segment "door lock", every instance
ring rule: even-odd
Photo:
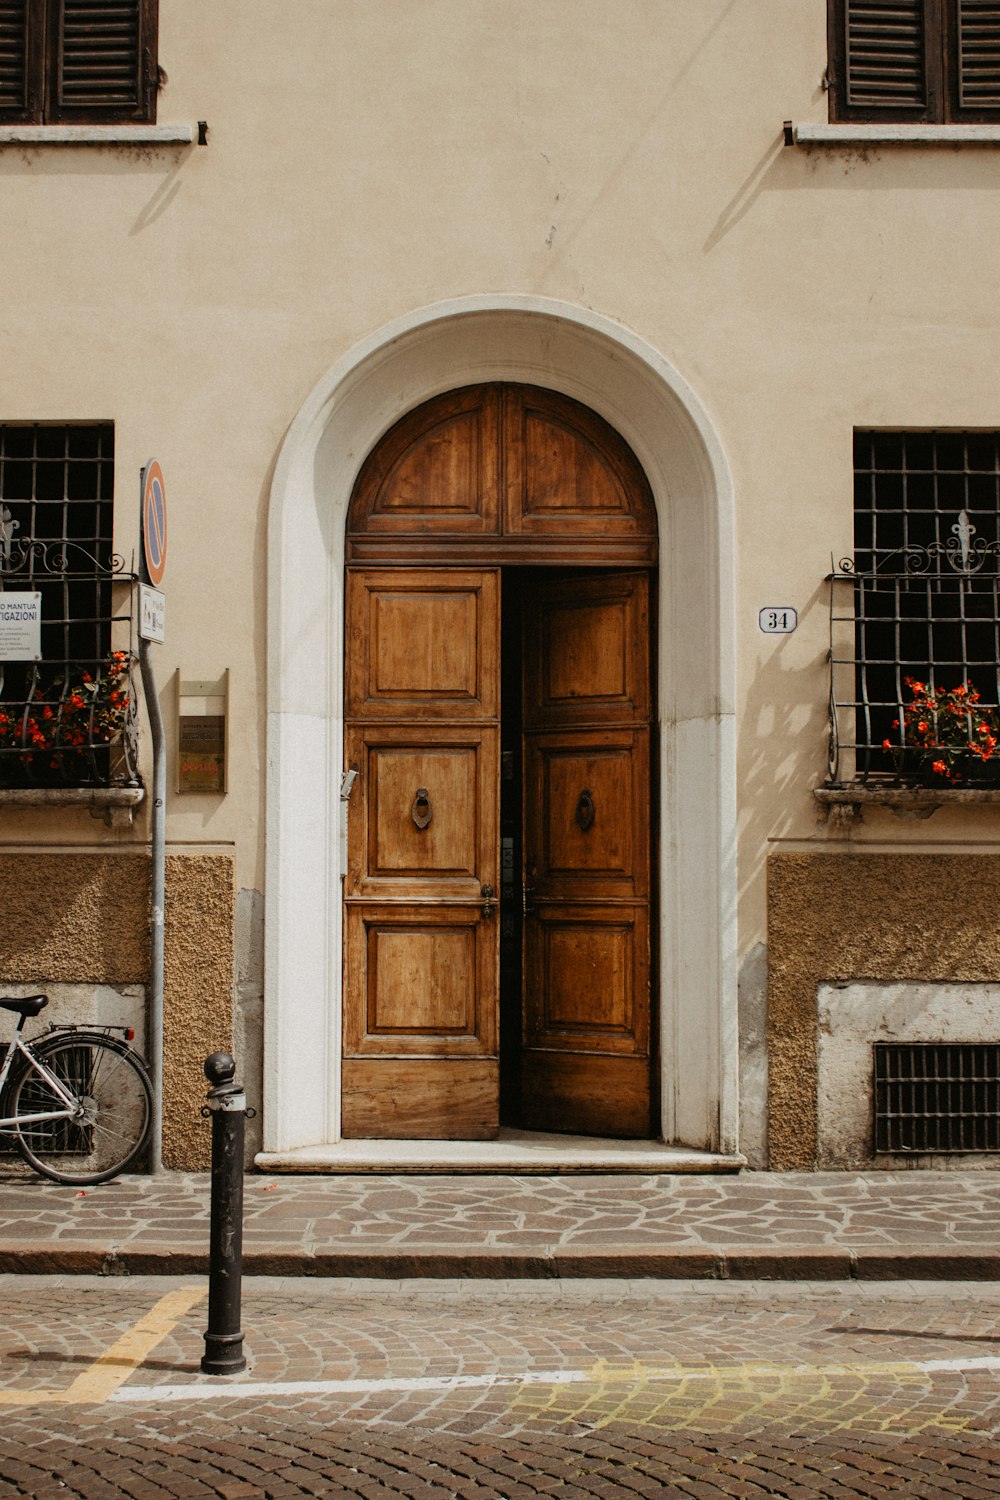
[[[496,893],[492,885],[487,883],[482,886],[481,893],[483,902],[481,911],[483,918],[488,918],[492,916],[496,909]]]

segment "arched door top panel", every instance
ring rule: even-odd
[[[347,526],[347,561],[413,564],[422,561],[468,562],[650,564],[657,556],[656,512],[648,484],[632,450],[608,423],[580,403],[554,392],[532,386],[487,384],[450,392],[418,406],[392,428],[362,468],[351,501]]]

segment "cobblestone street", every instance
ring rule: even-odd
[[[243,1287],[248,1372],[224,1381],[200,1375],[206,1287],[195,1278],[2,1277],[0,1496],[217,1496],[232,1500],[308,1495],[505,1497],[535,1495],[919,1496],[1000,1494],[1000,1285],[632,1281],[381,1281],[254,1278]]]

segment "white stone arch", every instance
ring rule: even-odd
[[[645,469],[657,507],[660,539],[659,666],[660,785],[658,942],[662,1123],[664,1141],[728,1154],[737,1151],[737,1076],[733,500],[730,473],[720,441],[698,398],[664,356],[630,330],[588,310],[540,296],[499,295],[461,298],[423,308],[383,328],[344,355],[316,386],[294,421],[282,446],[272,486],[268,546],[268,692],[264,1151],[279,1154],[340,1139],[341,911],[340,855],[342,750],[344,530],[348,503],[360,465],[379,439],[406,411],[449,389],[492,380],[548,386],[591,406],[624,436]]]

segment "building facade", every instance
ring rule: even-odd
[[[254,1147],[269,1166],[331,1167],[347,1141],[377,1141],[382,1163],[414,1161],[415,1142],[447,1139],[468,1163],[498,1131],[667,1142],[685,1168],[991,1164],[998,1146],[1000,735],[1000,319],[994,294],[1000,239],[1000,7],[985,0],[545,0],[302,0],[293,8],[168,0],[20,0],[0,8],[0,152],[5,353],[0,369],[0,564],[10,620],[0,623],[0,975],[9,991],[47,987],[62,1014],[144,1022],[149,987],[150,737],[137,669],[140,471],[155,456],[167,491],[165,641],[150,647],[168,750],[163,1154],[168,1166],[204,1165],[203,1056],[232,1047],[258,1112]],[[40,597],[40,635],[18,634],[18,600]]]

